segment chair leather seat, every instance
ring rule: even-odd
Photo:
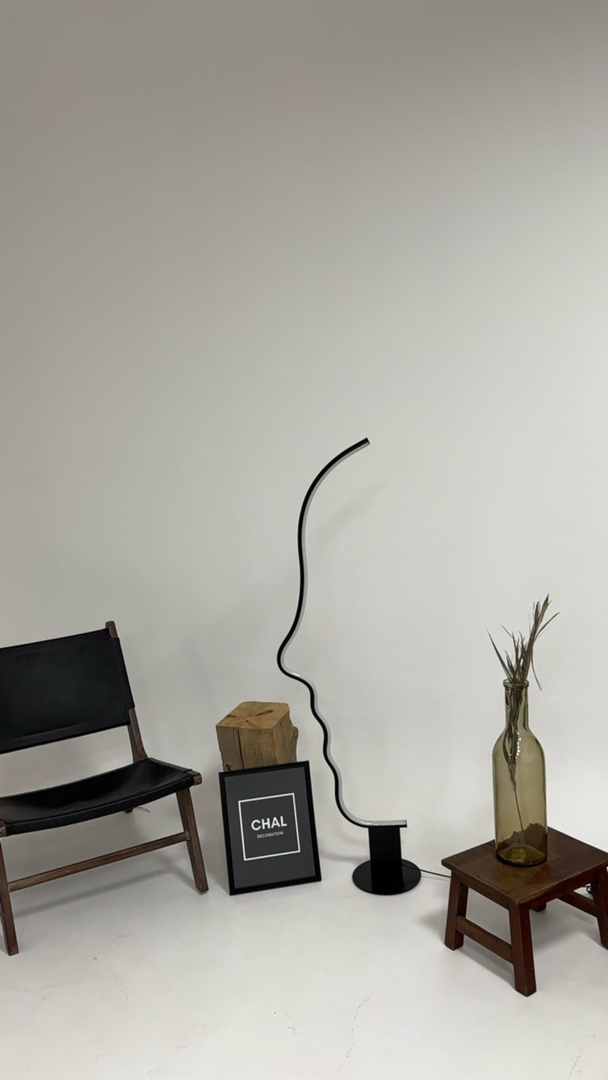
[[[126,810],[168,796],[193,785],[198,775],[192,771],[150,758],[119,768],[62,785],[0,798],[0,821],[5,824],[7,834],[16,834],[68,825]]]

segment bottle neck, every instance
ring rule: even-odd
[[[505,714],[507,727],[516,728],[522,731],[529,731],[528,703],[528,683],[520,684],[504,682],[505,696]]]

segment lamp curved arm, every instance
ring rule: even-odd
[[[338,809],[345,819],[355,826],[366,828],[377,826],[391,826],[404,827],[408,824],[405,820],[392,821],[372,821],[361,819],[352,814],[345,806],[342,794],[342,777],[338,766],[331,753],[331,731],[318,706],[318,696],[316,688],[312,681],[286,667],[283,661],[284,652],[300,626],[305,606],[307,587],[307,567],[304,537],[309,506],[316,491],[322,481],[339,463],[359,450],[369,445],[369,440],[364,438],[338,454],[321,469],[306,492],[299,515],[297,537],[300,578],[297,606],[292,625],[277,651],[277,664],[282,673],[288,677],[303,684],[309,692],[311,712],[323,730],[323,756],[333,775],[335,798]]]

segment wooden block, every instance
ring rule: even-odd
[[[289,707],[286,703],[247,701],[240,704],[216,725],[217,735],[224,771],[231,771],[247,768],[285,764],[297,761],[296,748],[298,733],[290,718]]]

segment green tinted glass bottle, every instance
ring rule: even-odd
[[[513,683],[505,681],[506,726],[493,749],[493,773],[496,853],[499,859],[509,864],[520,866],[535,866],[547,859],[547,828],[545,762],[543,748],[528,727],[528,683]]]

